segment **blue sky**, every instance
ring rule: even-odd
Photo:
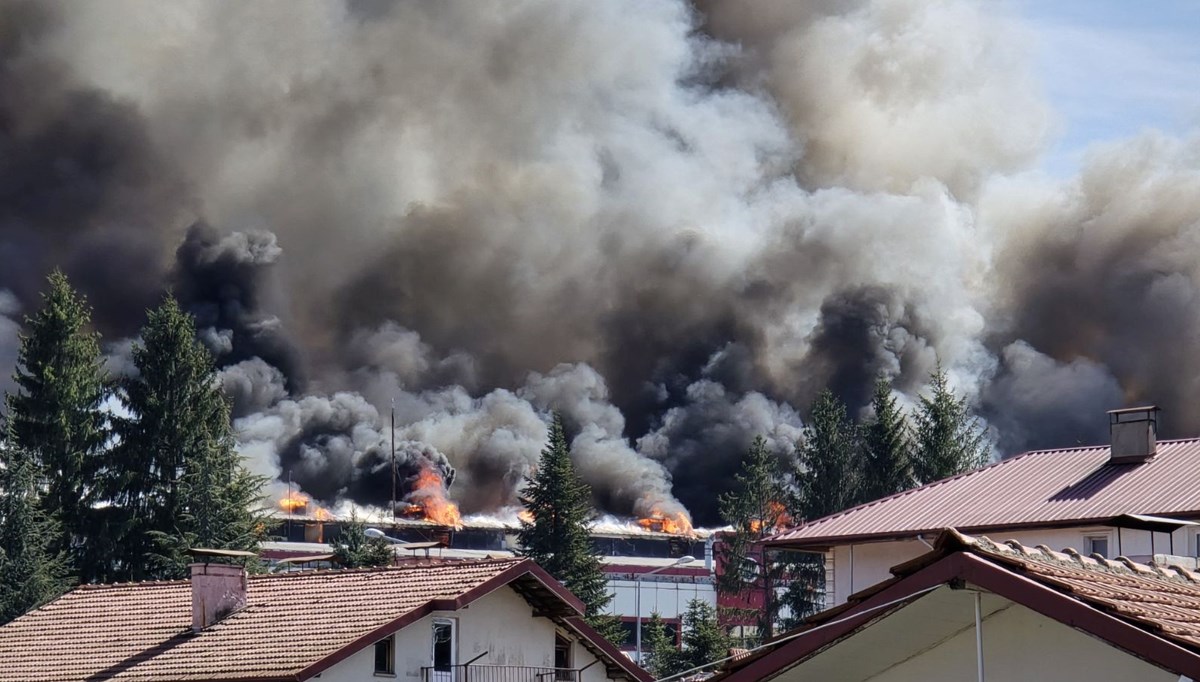
[[[1053,175],[1068,175],[1078,167],[1080,156],[1089,143],[1125,138],[1151,128],[1177,134],[1200,130],[1200,0],[1017,0],[1017,11],[1033,28],[1036,46],[1035,65],[1050,101],[1060,117],[1059,136],[1043,160],[1042,167]]]

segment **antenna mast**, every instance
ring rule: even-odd
[[[393,525],[396,521],[397,491],[397,476],[396,461],[395,438],[395,400],[393,396],[391,403],[391,469],[392,483],[391,506]]]

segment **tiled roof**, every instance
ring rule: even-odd
[[[975,533],[1026,526],[1065,525],[1104,521],[1123,514],[1145,514],[1186,518],[1200,518],[1200,439],[1159,441],[1157,457],[1142,464],[1108,464],[1110,452],[1108,446],[1030,452],[963,475],[939,481],[816,520],[774,537],[770,542],[791,546],[826,546],[852,540],[907,536],[952,527]]]
[[[939,551],[943,553],[959,550],[972,553],[1110,614],[1115,615],[1183,645],[1200,649],[1200,573],[1178,566],[1153,566],[1134,562],[1124,558],[1109,560],[1097,555],[1086,557],[1071,549],[1056,551],[1041,545],[1032,549],[1012,540],[1002,543],[993,542],[988,537],[974,538],[949,530],[939,539]],[[914,572],[915,568],[902,565],[892,570],[900,576]],[[927,563],[931,559],[917,560],[916,565]]]
[[[1121,558],[1086,557],[1071,549],[1056,551],[1044,546],[1028,547],[1011,540],[1000,544],[985,537],[971,537],[949,528],[940,533],[934,551],[892,568],[894,577],[852,595],[846,603],[806,619],[803,626],[777,637],[772,643],[728,663],[718,680],[769,679],[901,606],[918,600],[939,586],[965,583],[1004,597],[1135,654],[1166,669],[1200,676],[1200,573],[1181,567],[1150,566]]]
[[[364,646],[388,633],[404,616],[423,615],[422,607],[452,609],[476,593],[511,583],[528,596],[533,582],[546,591],[541,570],[524,559],[449,563],[386,569],[319,571],[249,577],[247,606],[197,634],[191,633],[191,589],[188,581],[84,586],[0,628],[0,678],[7,682],[65,682],[118,680],[166,682],[180,680],[304,679],[305,671],[356,644]],[[580,604],[567,593],[567,600],[556,598],[563,615],[576,615]]]

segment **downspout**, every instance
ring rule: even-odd
[[[975,627],[977,656],[977,678],[978,682],[984,682],[985,678],[984,668],[981,609],[981,594],[978,590],[974,592]]]

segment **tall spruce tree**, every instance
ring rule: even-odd
[[[666,626],[658,612],[653,611],[645,626],[645,633],[643,637],[643,658],[642,667],[649,671],[657,680],[666,677],[683,670],[680,666],[681,660],[681,654],[674,641],[669,635]]]
[[[914,469],[919,483],[927,483],[969,471],[982,466],[988,459],[991,447],[984,428],[970,413],[966,399],[957,397],[949,387],[945,371],[938,365],[930,379],[930,396],[922,396],[914,420]]]
[[[864,460],[864,473],[858,503],[864,503],[910,489],[915,484],[912,459],[912,445],[906,417],[898,406],[889,381],[881,375],[876,381],[872,399],[872,414],[861,428]]]
[[[590,537],[589,526],[593,512],[589,487],[578,478],[570,459],[569,450],[561,417],[556,412],[553,416],[548,433],[548,442],[542,453],[536,472],[523,491],[523,502],[532,517],[532,521],[523,521],[518,536],[522,554],[532,559],[562,583],[585,604],[587,620],[608,639],[620,645],[625,635],[616,618],[603,615],[611,598],[599,559],[594,552]]]
[[[688,604],[682,619],[682,647],[680,667],[684,670],[706,665],[723,658],[727,655],[730,643],[718,622],[715,608],[706,602],[698,599],[693,599]]]
[[[123,383],[122,400],[130,416],[116,421],[121,442],[110,473],[112,501],[123,513],[117,546],[121,549],[111,570],[117,578],[138,579],[179,576],[186,563],[186,550],[190,545],[227,549],[253,549],[264,531],[260,512],[255,512],[262,480],[247,473],[233,448],[228,405],[220,390],[210,353],[195,338],[194,320],[169,296],[157,309],[150,311],[139,345],[132,352],[137,375]]]
[[[0,460],[3,464],[0,474],[0,625],[7,622],[61,594],[68,586],[66,561],[64,556],[53,552],[52,546],[58,534],[55,521],[42,511],[39,491],[38,466],[31,452],[10,443],[0,445]]]
[[[798,447],[798,465],[796,477],[799,490],[799,510],[805,519],[812,520],[832,514],[850,507],[859,499],[862,474],[862,459],[858,428],[848,417],[846,406],[827,389],[818,396]]]
[[[39,485],[45,491],[40,503],[44,513],[53,517],[55,530],[47,548],[51,555],[65,554],[72,570],[86,580],[95,576],[86,556],[94,547],[92,507],[97,498],[93,482],[101,469],[107,435],[106,420],[99,407],[106,395],[106,380],[102,365],[98,335],[90,330],[90,310],[85,300],[73,290],[64,274],[57,270],[50,274],[41,310],[26,319],[15,375],[16,390],[6,398],[11,446],[32,456],[37,467]]]
[[[753,591],[760,590],[767,596],[762,608],[746,608],[730,607],[722,614],[728,621],[745,622],[752,618],[757,621],[759,636],[770,636],[775,623],[778,604],[772,596],[781,576],[781,569],[768,560],[760,541],[792,522],[788,511],[793,497],[784,482],[784,474],[777,457],[770,452],[762,436],[755,438],[743,461],[741,471],[735,477],[734,489],[719,496],[718,505],[720,516],[733,530],[720,536],[717,558],[721,565],[717,580],[717,590],[731,603],[745,602],[745,597]]]

